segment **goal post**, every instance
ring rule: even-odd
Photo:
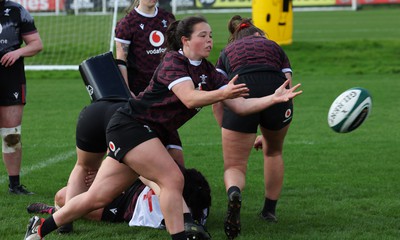
[[[132,0],[12,0],[24,6],[33,16],[44,45],[43,51],[34,57],[25,58],[26,70],[77,70],[80,63],[89,57],[114,50],[114,30],[116,22],[126,14],[126,8],[131,5]],[[229,12],[233,14],[239,12],[252,12],[252,0],[159,0],[161,7],[169,7],[174,14],[195,14],[210,13]],[[365,4],[400,4],[400,0],[292,0],[293,12],[300,11],[309,11],[356,10]],[[278,1],[276,0],[264,0],[268,1]]]
[[[43,51],[39,54],[30,58],[25,58],[25,65],[26,70],[77,70],[80,63],[90,57],[106,52],[113,51],[114,45],[114,29],[117,21],[126,13],[125,9],[132,3],[128,0],[13,0],[24,6],[33,16],[44,46]]]
[[[175,14],[185,14],[208,13],[235,12],[248,12],[252,10],[252,5],[255,0],[171,0],[172,12]],[[394,1],[392,0],[290,0],[292,6],[293,4],[293,11],[320,11],[327,10],[325,11],[340,10],[357,10],[357,1],[366,1]],[[265,5],[273,5],[280,0],[263,0]]]

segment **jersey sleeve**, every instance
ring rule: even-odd
[[[176,52],[168,52],[165,56],[160,66],[159,67],[159,71],[157,75],[157,81],[166,86],[170,89],[175,85],[183,81],[192,80],[188,72],[187,64],[188,64],[187,60],[181,56]]]
[[[207,61],[206,62],[206,72],[209,72],[209,74],[211,81],[207,81],[207,87],[202,89],[214,90],[219,89],[223,87],[227,84],[228,84],[229,80],[227,76],[216,68],[214,65]]]
[[[290,61],[288,57],[282,48],[279,45],[280,50],[282,65],[282,72],[285,73],[292,72]]]
[[[117,23],[117,24],[115,28],[115,40],[118,41],[129,44],[132,38],[133,38],[132,36],[133,32],[131,30],[129,21],[127,17],[127,16],[123,18]]]
[[[219,89],[223,87],[228,84],[229,80],[226,75],[226,73],[221,72],[216,69],[212,73],[212,77],[213,81],[212,81],[214,86],[212,87],[215,89]]]
[[[224,51],[225,50],[222,50],[216,64],[216,68],[218,72],[222,73],[224,76],[228,77],[229,67],[227,64],[228,60],[226,55]]]
[[[21,6],[20,10],[21,20],[21,35],[27,35],[32,34],[37,32],[37,29],[35,25],[33,17],[30,14],[26,9]]]

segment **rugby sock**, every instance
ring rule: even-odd
[[[184,220],[184,222],[187,223],[193,223],[194,221],[191,214],[189,213],[185,213],[183,214]]]
[[[227,193],[229,197],[232,192],[237,192],[241,193],[241,189],[240,191],[239,187],[236,186],[232,186],[228,189]]]
[[[171,235],[172,239],[173,240],[185,240],[187,239],[185,231],[184,231],[174,234]]]
[[[262,211],[263,214],[272,213],[274,215],[275,215],[275,211],[277,203],[278,200],[272,200],[268,198],[265,198],[264,207]]]
[[[16,187],[16,186],[20,185],[20,176],[18,175],[14,176],[9,176],[9,177],[10,188]]]
[[[53,215],[52,215],[46,219],[42,224],[39,231],[40,232],[39,234],[41,238],[42,238],[51,232],[57,229],[58,227],[55,222],[53,218]]]

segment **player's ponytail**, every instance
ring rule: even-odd
[[[242,17],[239,15],[234,15],[230,20],[228,23],[228,28],[230,35],[228,41],[229,42],[233,42],[232,37],[237,27],[241,22],[242,21]]]
[[[182,44],[176,33],[177,27],[180,21],[179,20],[172,22],[168,27],[168,28],[166,32],[167,50],[168,51],[177,51],[182,48]]]
[[[232,17],[228,23],[228,30],[230,33],[229,40],[228,38],[228,43],[238,40],[244,37],[253,35],[257,33],[261,36],[265,36],[265,33],[259,28],[254,25],[251,18],[243,18],[238,15],[236,15]]]

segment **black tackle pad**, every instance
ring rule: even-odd
[[[127,99],[131,97],[130,91],[127,86],[111,52],[107,52],[90,58],[82,62],[79,66],[79,70],[83,79],[83,80],[92,102],[97,101],[103,99]]]

